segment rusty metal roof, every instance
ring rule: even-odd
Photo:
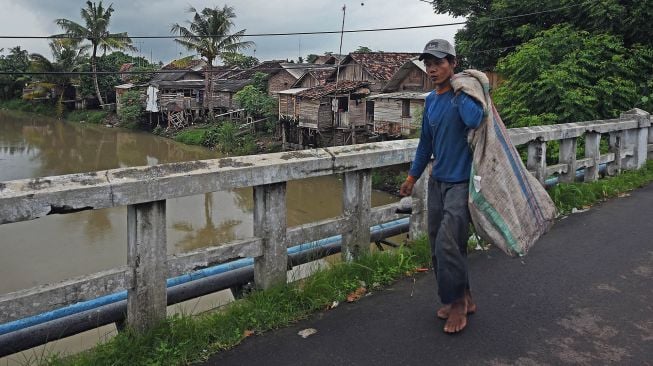
[[[337,84],[337,93],[336,90],[336,82],[331,82],[324,85],[320,85],[306,90],[302,92],[298,93],[299,96],[311,99],[317,99],[321,98],[330,94],[335,94],[348,93],[356,90],[357,89],[365,87],[369,85],[369,82],[363,81],[352,81],[347,80],[343,81],[339,81]]]
[[[365,53],[358,53],[354,52],[349,54],[345,60],[343,60],[343,64],[351,59],[356,63],[361,65],[375,80],[385,81],[391,79],[392,77],[399,68],[412,58],[420,55],[417,53],[379,52]]]

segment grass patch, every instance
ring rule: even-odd
[[[206,359],[210,354],[233,347],[242,341],[251,332],[260,333],[291,324],[316,311],[323,310],[335,301],[344,302],[348,294],[362,287],[372,290],[389,284],[399,278],[414,273],[416,268],[426,266],[431,260],[427,241],[424,237],[410,246],[391,251],[375,252],[355,262],[334,264],[330,269],[320,271],[306,279],[265,291],[255,291],[220,310],[196,316],[174,315],[154,329],[142,335],[126,331],[86,352],[67,357],[56,354],[49,355],[44,361],[49,365],[177,365]]]
[[[14,99],[10,100],[6,100],[0,101],[0,108],[5,109],[48,116],[54,116],[56,113],[54,105],[45,103],[26,101],[22,99]]]
[[[197,128],[193,129],[189,129],[181,131],[173,137],[175,141],[186,144],[191,145],[203,145],[206,138],[207,131],[209,131],[209,128]]]
[[[619,175],[611,177],[607,177],[594,182],[582,183],[574,183],[558,184],[549,190],[550,195],[560,213],[567,214],[571,212],[575,208],[579,209],[588,207],[596,203],[611,198],[616,197],[625,192],[644,186],[653,181],[653,160],[647,160],[646,165],[641,169],[633,171],[624,171]]]
[[[101,110],[76,110],[69,112],[66,116],[66,120],[74,122],[83,122],[93,124],[102,124],[109,115],[109,112]]]

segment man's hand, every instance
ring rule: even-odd
[[[411,196],[414,185],[414,181],[413,180],[409,178],[402,184],[400,188],[400,192],[399,192],[401,196]]]

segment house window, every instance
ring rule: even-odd
[[[410,100],[404,100],[406,99],[402,100],[402,118],[406,118],[410,117]]]
[[[338,111],[341,112],[347,112],[348,110],[348,98],[346,97],[339,97],[338,100]]]

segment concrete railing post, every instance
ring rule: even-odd
[[[560,141],[559,156],[559,164],[567,164],[567,171],[560,176],[560,182],[570,183],[575,181],[577,165],[576,163],[577,143],[577,138],[567,138]]]
[[[342,235],[342,256],[344,260],[350,261],[359,257],[369,251],[370,239],[370,230],[371,190],[371,169],[362,170],[344,173],[343,184],[343,216],[349,224],[349,228]]]
[[[624,157],[625,148],[624,135],[624,130],[609,133],[609,151],[614,154],[614,161],[608,163],[607,170],[608,175],[615,175],[619,174],[622,170]]]
[[[601,133],[590,132],[585,135],[585,157],[592,160],[592,165],[585,169],[584,178],[584,182],[596,181],[599,177],[600,144],[601,137]]]
[[[546,159],[546,142],[538,140],[529,142],[528,146],[527,169],[531,171],[535,171],[535,176],[543,185],[546,178],[546,170],[547,166]]]
[[[630,160],[633,169],[639,169],[645,165],[648,153],[648,145],[652,138],[650,135],[651,122],[651,118],[649,113],[643,110],[635,108],[622,114],[620,118],[623,120],[626,119],[636,119],[638,122],[638,129],[630,132],[632,136],[630,140],[633,145],[633,156]]]
[[[428,191],[428,182],[430,177],[431,165],[430,163],[420,178],[416,182],[413,188],[412,196],[412,205],[413,203],[412,212],[409,221],[409,239],[414,240],[422,234],[428,232],[427,226],[428,224],[427,203]]]
[[[165,318],[167,302],[166,288],[167,268],[166,219],[166,200],[128,205],[127,215],[128,225],[128,265],[133,272],[133,285],[128,289],[127,312],[127,321],[129,326],[140,332],[144,331]]]
[[[288,260],[287,256],[286,233],[287,226],[286,213],[286,182],[282,182],[254,187],[254,235],[263,239],[263,255],[254,259],[254,281],[257,288],[267,289],[273,286],[286,283]]]

